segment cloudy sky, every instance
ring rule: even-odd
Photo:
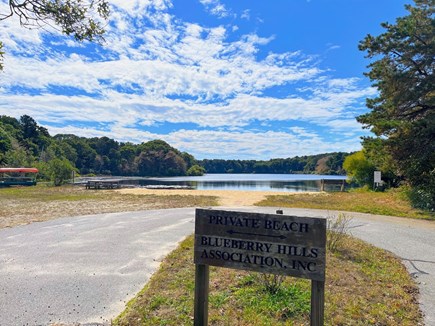
[[[338,151],[352,151],[360,149],[360,137],[368,134],[354,118],[366,111],[364,99],[377,94],[363,74],[369,62],[358,49],[358,43],[368,33],[375,35],[382,33],[381,22],[393,23],[397,17],[406,15],[403,0],[152,0],[110,0],[111,16],[108,24],[105,44],[78,43],[48,27],[43,30],[23,30],[15,16],[0,22],[0,39],[5,45],[5,69],[0,75],[0,115],[18,117],[27,113],[52,134],[70,133],[86,137],[107,136],[123,142],[139,143],[161,138],[180,150],[189,152],[199,159],[212,158],[266,159]],[[0,13],[7,12],[7,0],[0,0]]]

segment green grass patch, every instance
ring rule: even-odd
[[[423,219],[435,219],[435,214],[430,212],[423,211],[412,208],[409,201],[400,190],[392,190],[384,192],[359,191],[324,193],[308,194],[296,194],[269,196],[264,200],[255,204],[258,206],[288,207],[293,208],[305,208],[324,209],[366,213]]]
[[[345,235],[344,242],[333,252],[328,250],[325,293],[325,325],[416,325],[422,321],[416,297],[418,289],[404,267],[396,258],[382,250]],[[306,280],[286,277],[279,290],[275,293],[266,290],[260,274],[243,271],[210,267],[209,325],[309,325],[310,299],[310,282]],[[126,309],[112,324],[116,325],[193,325],[194,277],[193,250],[193,237],[191,236],[166,258],[146,286],[134,299],[129,302]]]

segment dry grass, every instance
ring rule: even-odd
[[[435,214],[421,211],[412,208],[408,200],[404,197],[402,193],[398,191],[381,192],[361,191],[350,191],[352,192],[315,193],[308,195],[304,194],[284,195],[277,195],[269,196],[264,200],[260,201],[255,205],[262,206],[324,209],[336,210],[395,216],[423,219],[435,219]]]
[[[416,299],[417,288],[404,268],[397,259],[381,250],[347,237],[334,253],[329,252],[327,258],[326,325],[420,325],[421,318]],[[61,187],[55,188],[38,186],[36,187],[0,189],[0,227],[8,227],[61,217],[101,213],[163,208],[211,206],[225,203],[225,196],[199,196],[199,192],[189,191],[178,194],[170,193],[157,195],[153,193],[129,194],[111,190],[87,190],[76,187]],[[298,279],[286,278],[282,289],[275,294],[271,294],[264,290],[257,274],[220,268],[211,268],[210,325],[308,325],[309,303],[309,282]],[[129,305],[128,309],[116,323],[120,325],[191,325],[193,313],[194,270],[192,237],[166,258],[160,269],[140,294]],[[352,193],[333,193],[335,194],[278,196],[298,207],[324,208],[346,210],[354,210],[359,206],[366,206],[362,198]],[[387,197],[368,197],[364,200],[376,202],[379,207],[387,205],[406,212],[406,216],[412,215],[406,206],[398,208],[395,200]],[[243,192],[227,196],[247,197]],[[323,198],[333,198],[325,202]],[[388,211],[389,215],[399,215]],[[280,202],[277,206],[285,206]]]
[[[114,190],[87,190],[82,187],[65,186],[61,187],[49,187],[41,185],[34,187],[6,188],[0,188],[0,228],[10,227],[63,217],[116,212],[186,207],[200,207],[217,205],[216,197],[209,196],[183,195],[178,195],[160,196],[155,194],[133,195],[120,193]]]
[[[325,306],[325,325],[422,325],[422,318],[416,298],[418,289],[398,259],[383,251],[358,240],[347,237],[343,245],[333,253],[328,252],[327,259]],[[310,293],[310,282],[302,279],[286,278],[280,291],[275,294],[268,293],[262,285],[258,274],[221,268],[211,268],[210,280],[209,317],[210,325],[309,325]],[[190,237],[180,245],[178,249],[169,255],[144,289],[128,305],[128,309],[113,323],[117,325],[192,325],[193,321],[194,268],[193,259],[193,238]]]

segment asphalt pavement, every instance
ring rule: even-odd
[[[0,326],[25,325],[48,325],[56,323],[107,324],[125,308],[125,304],[144,286],[165,255],[175,248],[180,241],[194,231],[194,208],[174,209],[105,214],[66,218],[0,230]],[[384,249],[389,250],[401,258],[410,273],[419,283],[421,308],[425,315],[425,324],[429,326],[435,325],[435,222],[423,221],[355,213],[348,213],[353,217],[350,231],[353,235]],[[284,214],[317,217],[324,217],[335,214],[330,211],[299,209],[284,209]],[[273,213],[277,208],[248,207],[232,208],[229,210],[251,211]]]
[[[194,209],[168,210],[106,214],[60,219],[7,229],[0,230],[0,326],[29,325],[47,325],[51,323],[107,323],[125,309],[126,304],[146,283],[165,255],[176,247],[177,243],[193,230]]]

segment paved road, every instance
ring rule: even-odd
[[[424,323],[428,326],[435,326],[435,221],[425,221],[394,217],[356,213],[345,213],[352,218],[350,229],[351,234],[378,247],[389,251],[393,253],[401,259],[410,274],[414,276],[419,285],[420,293],[420,305],[424,315]],[[284,209],[284,214],[292,215],[316,217],[337,216],[338,212],[323,210],[301,209]],[[240,207],[239,210],[257,210],[261,207],[254,207],[246,208]],[[227,208],[233,210],[235,208]]]
[[[435,326],[435,222],[425,221],[419,221],[401,218],[396,218],[381,216],[372,216],[352,213],[355,215],[354,227],[351,232],[355,236],[360,238],[378,247],[388,250],[401,258],[409,273],[414,276],[419,285],[420,291],[420,302],[421,308],[425,316],[425,325],[430,326]]]
[[[141,289],[158,266],[161,259],[169,252],[175,248],[177,243],[193,230],[194,209],[169,210],[108,214],[60,219],[7,229],[0,230],[0,326],[23,325],[46,325],[54,322],[73,323],[105,322],[117,316],[124,308],[126,303]]]
[[[45,325],[56,322],[71,323],[104,323],[117,316],[123,309],[128,300],[143,287],[164,256],[173,249],[182,238],[193,232],[194,220],[194,209],[181,209],[105,214],[61,219],[8,229],[0,230],[0,325]],[[425,314],[425,324],[429,326],[435,325],[435,223],[363,214],[351,213],[354,218],[352,224],[352,234],[400,256],[411,274],[415,276],[420,284],[422,309]],[[331,213],[326,211],[298,209],[285,209],[283,214],[319,217],[324,217]],[[231,210],[274,212],[274,208],[232,208]]]

